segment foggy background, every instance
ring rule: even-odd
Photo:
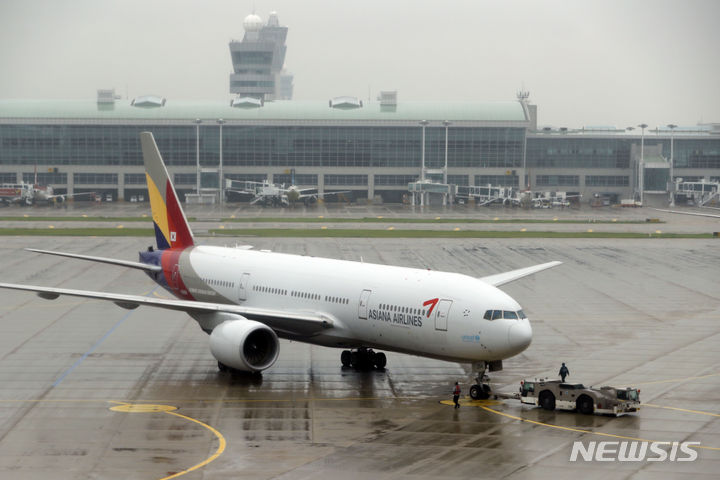
[[[228,40],[243,38],[242,20],[254,10],[266,23],[270,11],[276,10],[281,24],[289,27],[285,68],[294,75],[294,100],[325,100],[342,94],[375,99],[380,90],[398,90],[398,101],[513,101],[521,87],[529,91],[531,102],[538,105],[538,124],[571,127],[610,125],[624,127],[644,122],[652,128],[672,123],[687,126],[702,122],[720,122],[720,27],[720,2],[713,0],[607,0],[601,1],[473,0],[434,2],[418,0],[307,1],[287,0],[1,0],[0,5],[0,98],[95,99],[98,88],[113,88],[124,98],[153,93],[174,100],[228,100],[231,68]]]

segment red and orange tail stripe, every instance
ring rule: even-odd
[[[179,248],[184,248],[194,245],[193,236],[166,168],[158,149],[153,136],[151,132],[144,132],[140,134],[150,202],[158,249]]]

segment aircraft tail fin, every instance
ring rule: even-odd
[[[179,248],[185,248],[194,245],[194,239],[190,228],[167,170],[151,132],[141,132],[140,136],[153,221],[158,249]]]

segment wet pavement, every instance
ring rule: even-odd
[[[479,276],[553,260],[566,262],[562,266],[502,287],[521,304],[533,323],[533,343],[525,353],[506,361],[504,371],[490,374],[496,391],[515,392],[521,379],[556,375],[561,362],[567,362],[571,381],[594,385],[637,385],[645,405],[639,413],[618,418],[543,411],[508,400],[454,409],[438,402],[449,399],[453,383],[459,379],[466,394],[472,377],[467,366],[389,353],[387,370],[362,372],[340,367],[339,351],[282,340],[279,361],[260,377],[219,373],[208,348],[208,338],[185,314],[147,308],[128,311],[104,302],[69,298],[47,301],[29,293],[0,291],[0,479],[161,478],[184,472],[179,478],[315,479],[548,478],[716,478],[720,467],[720,296],[717,279],[720,251],[718,240],[484,239],[480,240],[252,239],[257,249],[454,271]],[[83,238],[3,237],[0,246],[3,281],[137,294],[164,295],[142,272],[25,252],[26,246],[135,260],[149,238]],[[569,462],[574,441],[624,441],[701,442],[695,462]],[[716,219],[704,219],[706,229],[718,229]],[[224,244],[225,240],[206,238],[205,244]]]
[[[709,234],[720,230],[720,208],[677,207],[672,210],[693,215],[681,215],[654,208],[626,208],[612,207],[592,208],[584,204],[577,208],[529,209],[494,207],[453,206],[447,207],[416,207],[401,205],[346,205],[330,203],[308,207],[299,206],[292,208],[266,208],[245,204],[230,203],[222,205],[200,206],[183,206],[196,234],[203,235],[212,229],[273,228],[319,229],[323,227],[335,229],[407,229],[442,230],[519,231],[523,229],[528,231],[593,232],[672,233]],[[1,228],[118,228],[149,228],[149,203],[100,203],[76,202],[63,209],[50,206],[0,208],[0,217],[10,217],[0,221]],[[111,218],[106,221],[58,221],[59,217],[130,217],[140,220],[147,218],[148,222],[130,221],[126,218]],[[382,219],[382,222],[345,223],[332,221],[338,219]],[[23,217],[53,217],[43,221],[22,221]],[[305,221],[295,222],[282,221],[288,218],[297,218]],[[697,214],[715,215],[719,218],[702,217]],[[423,221],[418,223],[406,221],[413,218]],[[253,222],[257,217],[264,220]]]

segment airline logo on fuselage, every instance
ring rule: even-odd
[[[436,298],[425,301],[423,304],[423,308],[424,307],[430,306],[426,315],[429,319],[432,312],[437,304],[439,300],[439,298]]]
[[[422,316],[408,313],[399,312],[395,312],[387,310],[374,309],[370,309],[367,314],[371,320],[376,320],[401,326],[422,327]]]
[[[422,327],[422,315],[406,312],[399,312],[388,309],[381,309],[370,309],[368,312],[369,319],[373,320],[377,320],[396,325],[403,326]],[[431,307],[426,310],[422,312],[428,319],[438,302],[439,297],[423,302],[422,307]]]

